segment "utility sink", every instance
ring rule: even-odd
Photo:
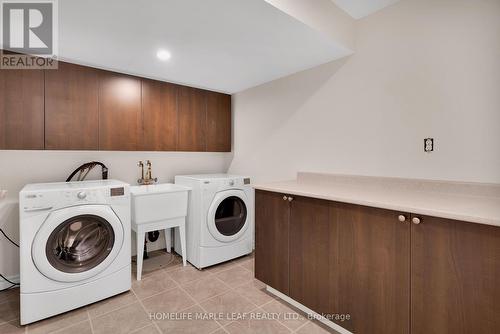
[[[165,230],[166,251],[170,252],[172,247],[171,228],[178,228],[179,232],[179,239],[182,251],[183,266],[186,266],[186,245],[185,220],[187,215],[188,201],[188,194],[191,188],[184,186],[173,184],[155,184],[151,185],[133,186],[130,188],[132,203],[132,230],[136,231],[137,267],[137,280],[141,280],[143,259],[145,245],[144,240],[147,232]]]
[[[132,223],[138,225],[148,223],[163,221],[187,216],[188,194],[191,189],[187,187],[170,183],[165,184],[160,184],[137,186],[132,186],[130,189],[132,200]]]

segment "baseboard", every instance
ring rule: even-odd
[[[4,289],[9,288],[12,284],[6,281],[2,278],[0,276],[0,290]],[[7,279],[13,282],[18,283],[20,282],[20,276],[18,275],[14,275],[16,276],[6,276]]]
[[[266,286],[266,290],[272,294],[278,297],[291,305],[304,312],[315,319],[316,319],[325,325],[333,329],[341,334],[354,334],[347,330],[310,309],[296,301],[288,296],[269,286]]]

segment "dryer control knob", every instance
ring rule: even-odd
[[[235,183],[234,180],[230,180],[229,183],[230,186],[234,186]]]
[[[78,192],[77,195],[78,199],[81,199],[82,200],[86,198],[87,196],[87,194],[85,192],[81,191],[82,192]]]

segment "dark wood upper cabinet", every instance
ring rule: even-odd
[[[331,283],[329,269],[331,264],[335,264],[337,257],[337,253],[330,241],[331,234],[335,235],[336,226],[330,223],[330,202],[323,200],[301,197],[296,197],[291,201],[290,218],[290,274],[289,278],[290,290],[290,297],[318,313],[328,313],[330,304],[330,287]]]
[[[207,92],[199,89],[184,86],[180,86],[178,94],[178,151],[206,151],[207,147]]]
[[[207,151],[214,152],[231,152],[231,97],[230,95],[213,92],[207,92]]]
[[[421,217],[421,223],[417,225],[412,224],[411,251],[411,334],[417,334],[491,334],[500,332],[500,228],[491,226],[463,222],[431,217]]]
[[[177,149],[178,135],[177,97],[178,87],[177,85],[157,81],[142,79],[142,99],[143,135],[141,149],[149,151],[174,151]]]
[[[44,75],[43,70],[0,70],[0,149],[6,149],[35,150],[44,149]]]
[[[288,201],[283,200],[283,195],[275,193],[262,191],[257,190],[255,194],[255,204],[258,209],[255,213],[255,277],[270,286],[286,294],[289,294],[289,230],[290,206]]]
[[[53,150],[97,150],[99,146],[99,128],[98,97],[99,71],[95,69],[62,62],[59,62],[58,70],[45,70],[45,148]]]
[[[106,150],[131,151],[139,150],[142,133],[141,102],[141,81],[139,78],[111,72],[104,71],[100,71],[99,76],[99,150]]]
[[[393,211],[341,203],[332,203],[331,220],[339,226],[337,236],[333,241],[338,248],[338,266],[332,269],[331,279],[336,285],[330,314],[350,314],[351,320],[338,324],[355,333],[365,333],[378,334],[395,333],[402,334],[409,333],[410,295],[410,226],[409,219],[405,222],[399,222],[398,217],[399,213]]]
[[[231,96],[224,94],[87,67],[59,61],[57,70],[0,70],[0,149],[94,150],[143,151],[231,152]]]

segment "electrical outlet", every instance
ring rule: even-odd
[[[424,151],[428,153],[433,152],[434,150],[434,139],[432,138],[425,138],[424,141]]]

